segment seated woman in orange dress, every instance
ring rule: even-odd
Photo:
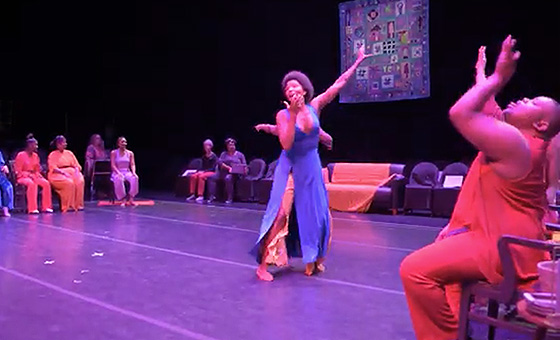
[[[27,209],[29,214],[37,214],[39,213],[37,201],[38,197],[38,187],[42,187],[42,211],[48,213],[53,213],[52,206],[51,187],[48,181],[42,176],[41,171],[40,160],[37,153],[38,147],[38,142],[31,133],[27,137],[25,150],[18,153],[15,159],[14,168],[18,184],[26,186]]]
[[[57,149],[48,155],[48,178],[49,182],[61,199],[61,209],[64,213],[70,209],[78,211],[84,209],[84,179],[81,173],[82,168],[78,162],[74,154],[70,151],[66,150],[67,142],[65,136],[59,135],[51,142],[51,146]]]

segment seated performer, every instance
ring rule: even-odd
[[[139,188],[139,178],[136,172],[136,167],[134,153],[127,149],[127,141],[125,137],[119,137],[117,140],[118,149],[111,151],[111,165],[112,171],[111,180],[113,181],[116,199],[121,202],[121,206],[130,205],[136,205],[133,198],[138,194]],[[125,186],[125,182],[128,182],[130,186],[129,191],[127,196]]]
[[[216,154],[212,151],[213,147],[213,143],[209,138],[203,142],[204,155],[202,157],[202,168],[195,173],[190,176],[190,188],[189,193],[190,195],[187,199],[187,201],[191,201],[196,199],[196,203],[203,203],[204,199],[204,193],[206,181],[207,179],[215,174],[216,167],[218,158],[217,158]]]
[[[7,217],[11,217],[10,210],[13,210],[13,203],[14,199],[13,194],[13,187],[8,177],[9,169],[7,164],[3,156],[2,152],[0,152],[0,198],[2,209],[3,216]]]
[[[558,177],[560,169],[558,169],[560,146],[560,135],[557,135],[551,139],[547,149],[547,155],[546,176],[547,188],[546,193],[548,204],[556,204],[556,195],[558,188]],[[486,74],[486,47],[482,45],[479,49],[477,62],[475,67],[476,73],[475,79],[477,83],[481,83],[487,79]],[[503,120],[503,111],[497,103],[494,96],[492,96],[485,105],[483,109],[483,112],[496,118],[496,119]],[[544,221],[556,223],[558,220],[558,215],[556,211],[548,210]],[[459,291],[455,299],[459,300]]]
[[[78,162],[74,154],[70,151],[66,150],[67,142],[65,136],[59,135],[51,142],[51,147],[57,148],[48,155],[48,173],[47,177],[51,185],[54,189],[61,199],[61,210],[63,213],[71,209],[79,211],[84,209],[84,178],[81,172],[82,168]]]
[[[449,304],[445,290],[448,285],[457,284],[467,280],[486,280],[494,285],[503,279],[497,245],[499,239],[503,234],[515,235],[532,239],[543,239],[543,218],[547,209],[545,190],[546,151],[549,141],[560,131],[560,105],[554,100],[543,96],[510,103],[503,113],[503,122],[494,116],[483,113],[489,102],[507,83],[514,73],[520,53],[514,51],[515,40],[508,36],[503,43],[494,74],[480,81],[459,99],[449,112],[450,118],[457,130],[480,151],[467,176],[448,227],[442,233],[439,240],[407,256],[401,264],[400,272],[416,336],[420,340],[448,340],[457,338],[458,319],[453,307]],[[543,252],[518,248],[515,252],[520,282],[528,282],[535,277],[537,263],[546,257]]]
[[[18,153],[15,159],[14,168],[18,184],[24,185],[26,187],[27,209],[29,214],[39,214],[37,199],[38,201],[38,187],[42,187],[42,211],[48,213],[52,213],[52,198],[51,187],[48,181],[42,176],[41,172],[40,159],[37,153],[38,147],[38,142],[31,133],[27,137],[25,150]]]
[[[320,127],[319,134],[319,139],[320,143],[324,145],[328,150],[332,150],[333,143],[333,139],[331,135],[327,133],[321,128]],[[254,127],[257,131],[261,131],[277,136],[278,134],[276,125],[266,124],[259,124]]]
[[[84,175],[89,186],[94,168],[95,161],[104,160],[109,160],[108,153],[105,149],[104,142],[99,134],[95,134],[90,137],[90,141],[85,154],[85,158]]]
[[[90,137],[90,142],[86,150],[85,158],[86,160],[86,167],[89,171],[86,170],[86,174],[90,174],[93,169],[93,165],[95,161],[100,160],[106,160],[109,158],[107,154],[109,153],[105,149],[104,142],[99,134],[95,134]]]
[[[231,174],[234,165],[246,165],[246,159],[243,153],[236,150],[236,142],[232,137],[225,140],[226,151],[222,152],[218,161],[218,172],[209,178],[209,190],[210,196],[208,202],[211,203],[216,199],[217,181],[220,179],[224,180],[226,192],[226,204],[231,204],[233,201],[235,183],[241,174]]]

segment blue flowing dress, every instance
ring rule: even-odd
[[[273,184],[269,201],[261,225],[259,238],[251,253],[256,256],[257,262],[261,262],[267,234],[271,229],[280,209],[290,173],[292,174],[294,188],[293,206],[289,217],[288,228],[288,233],[285,239],[286,248],[288,257],[302,257],[304,263],[313,263],[319,258],[325,257],[328,249],[330,240],[331,224],[327,193],[322,174],[322,168],[318,151],[320,127],[319,121],[316,111],[311,105],[306,105],[312,114],[313,126],[310,132],[306,135],[296,124],[293,144],[291,150],[283,150],[280,156],[275,170]]]

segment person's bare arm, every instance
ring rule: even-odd
[[[324,145],[328,150],[331,150],[332,148],[333,143],[333,139],[331,135],[327,133],[321,128],[320,130],[319,137],[320,143]]]
[[[515,40],[508,36],[502,44],[502,50],[498,59],[494,74],[477,84],[461,97],[449,111],[450,119],[460,133],[490,160],[490,164],[499,176],[512,179],[526,175],[530,168],[530,151],[526,140],[518,129],[508,124],[486,115],[482,112],[486,102],[504,86],[514,74],[517,61],[520,56],[519,52],[514,52]]]
[[[486,57],[486,46],[481,46],[478,51],[478,56],[477,61],[475,65],[475,76],[476,84],[482,83],[487,80],[486,71],[487,58]],[[501,109],[495,99],[495,94],[488,99],[484,105],[482,112],[499,120],[503,120],[503,114]]]
[[[130,166],[132,173],[136,176],[137,176],[136,169],[135,155],[134,154],[132,151],[128,151],[130,152]]]
[[[297,114],[302,108],[305,104],[305,101],[303,96],[299,94],[295,94],[289,99],[290,103],[285,102],[287,109],[279,111],[276,116],[276,129],[279,140],[283,149],[287,150],[291,149],[294,141],[295,133],[295,129]]]
[[[259,124],[255,126],[255,129],[260,132],[260,131],[271,134],[276,136],[278,135],[277,131],[277,127],[276,125],[266,124]]]
[[[314,98],[311,102],[311,104],[314,108],[319,115],[321,110],[337,96],[342,88],[346,85],[348,81],[362,61],[371,56],[371,54],[365,55],[365,45],[363,45],[358,52],[357,58],[353,65],[349,68],[336,80],[334,84],[329,87],[326,91]]]

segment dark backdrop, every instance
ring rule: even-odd
[[[2,2],[0,10],[0,80],[1,146],[5,148],[19,147],[26,133],[33,131],[45,147],[55,134],[67,134],[70,148],[81,158],[91,133],[101,133],[111,147],[118,135],[127,135],[131,150],[136,152],[143,186],[154,188],[170,188],[177,174],[189,158],[198,156],[203,138],[213,138],[218,153],[226,136],[232,136],[239,140],[238,148],[250,158],[263,157],[269,162],[281,151],[276,138],[253,132],[252,125],[261,122],[272,122],[281,102],[280,80],[288,70],[298,69],[308,73],[318,92],[326,89],[339,75],[339,38],[338,1],[329,0],[311,1],[272,0],[262,1],[178,1],[34,1]],[[334,151],[321,153],[325,162],[337,160],[402,162],[409,163],[419,160],[462,160],[471,158],[475,152],[453,129],[446,116],[448,108],[473,82],[474,66],[479,45],[487,44],[490,67],[502,40],[509,32],[518,38],[523,55],[515,78],[499,99],[501,104],[522,95],[546,94],[558,98],[560,94],[558,59],[560,1],[548,1],[535,3],[504,1],[454,1],[432,0],[430,7],[431,99],[365,104],[332,104],[323,111],[322,126],[335,138]]]

